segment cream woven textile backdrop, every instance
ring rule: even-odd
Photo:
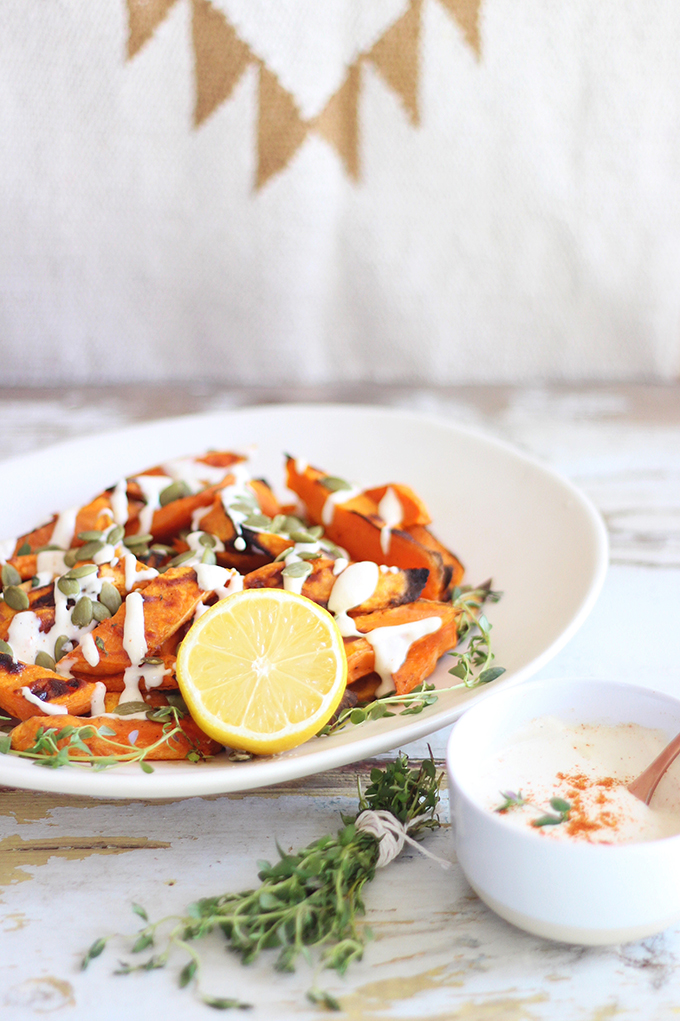
[[[677,376],[680,357],[680,8],[673,0],[391,0],[0,0],[0,381],[6,384],[209,378],[227,383],[312,383],[347,380],[454,382]]]

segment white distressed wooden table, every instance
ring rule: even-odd
[[[339,827],[340,813],[354,811],[355,776],[371,767],[365,764],[253,793],[161,803],[109,802],[0,790],[0,927],[4,934],[0,968],[0,1017],[115,1018],[210,1018],[212,1010],[175,986],[179,961],[160,971],[123,977],[112,975],[118,957],[129,958],[122,943],[113,946],[85,972],[78,971],[82,953],[98,935],[138,928],[129,904],[140,901],[154,917],[179,911],[195,898],[254,885],[257,858],[276,858],[275,840],[292,849]],[[280,400],[346,400],[425,410],[499,436],[540,457],[582,486],[605,515],[612,540],[612,565],[602,596],[584,628],[540,675],[614,677],[680,694],[680,388],[611,386],[570,389],[486,388],[427,390],[351,388],[316,391],[220,391],[197,387],[180,392],[148,389],[45,391],[0,390],[0,458],[65,438],[156,417]],[[669,1019],[680,1015],[680,927],[638,944],[598,949],[570,947],[527,936],[492,915],[470,890],[457,866],[450,873],[408,849],[373,881],[367,892],[367,922],[376,934],[363,959],[342,979],[327,971],[320,979],[352,1021],[444,1021],[603,1021],[607,1019]],[[320,1018],[328,1013],[304,999],[313,978],[305,964],[293,975],[276,974],[267,959],[244,969],[216,937],[204,946],[207,991],[253,1002],[252,1021]],[[447,826],[427,844],[438,855],[452,855]],[[436,756],[443,757],[447,730],[430,739]],[[426,754],[425,741],[407,749],[414,757]]]

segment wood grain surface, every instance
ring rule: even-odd
[[[129,942],[117,941],[83,973],[78,968],[83,951],[100,935],[135,932],[139,922],[129,904],[142,903],[154,919],[178,911],[198,897],[254,885],[257,859],[276,857],[276,844],[294,849],[340,825],[340,813],[354,811],[357,775],[366,776],[373,762],[245,794],[162,802],[109,802],[11,790],[0,791],[0,928],[6,935],[0,967],[0,1017],[32,1018],[51,1013],[63,1018],[211,1018],[214,1013],[175,985],[182,960],[172,959],[167,970],[115,977],[118,958],[130,961]],[[612,386],[558,388],[377,389],[370,386],[310,389],[226,391],[204,386],[184,389],[123,388],[26,391],[0,389],[0,459],[13,456],[58,440],[149,419],[277,401],[335,401],[385,405],[422,411],[481,429],[541,458],[581,486],[601,509],[611,534],[612,564],[601,598],[581,631],[538,676],[616,677],[680,695],[680,389],[674,386]],[[639,944],[592,949],[560,945],[526,935],[495,917],[472,892],[457,866],[448,872],[410,848],[375,878],[367,893],[367,921],[375,935],[362,962],[353,965],[344,980],[326,972],[319,981],[340,1000],[343,1018],[365,1021],[603,1021],[610,1018],[660,1020],[680,1016],[680,926]],[[253,1001],[252,1019],[322,1018],[327,1012],[305,1000],[314,976],[305,964],[293,975],[277,974],[267,958],[246,969],[226,953],[216,933],[205,947],[205,985],[212,993]],[[442,807],[443,828],[427,840],[433,853],[452,859],[446,791]],[[430,739],[436,758],[443,759],[447,728]],[[407,749],[417,758],[427,754],[426,740]]]

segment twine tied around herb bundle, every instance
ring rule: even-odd
[[[385,810],[375,810],[367,809],[358,816],[355,823],[356,829],[374,837],[378,843],[378,857],[375,868],[383,868],[397,857],[403,848],[405,842],[417,849],[420,853],[439,863],[442,868],[447,869],[451,868],[452,862],[435,855],[408,834],[408,828],[417,823],[420,817],[414,817],[405,826],[392,812]]]

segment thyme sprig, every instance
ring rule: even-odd
[[[471,635],[469,643],[464,651],[450,653],[459,659],[456,665],[447,672],[461,679],[461,683],[438,689],[433,683],[423,682],[404,694],[399,694],[394,690],[363,705],[346,708],[339,713],[337,718],[319,731],[319,736],[325,736],[335,733],[349,724],[358,725],[363,723],[397,715],[392,709],[403,707],[398,715],[416,715],[437,702],[439,695],[463,688],[471,689],[494,681],[505,672],[505,668],[489,666],[495,657],[491,647],[490,633],[492,626],[484,614],[479,613],[485,601],[498,602],[503,593],[492,591],[490,580],[477,587],[458,587],[453,590],[452,596],[453,606],[460,610],[459,641],[463,642]]]
[[[208,995],[201,989],[201,959],[193,944],[215,931],[223,933],[229,948],[246,964],[253,962],[263,951],[278,950],[273,967],[280,972],[293,972],[300,956],[319,969],[334,969],[342,976],[352,962],[362,957],[371,931],[358,923],[365,911],[363,888],[374,877],[378,855],[378,839],[356,827],[356,820],[365,809],[387,810],[397,817],[413,838],[440,825],[436,813],[442,776],[437,774],[432,758],[411,769],[407,756],[401,753],[393,763],[371,770],[370,784],[363,793],[359,784],[359,812],[343,819],[343,827],[333,836],[325,835],[292,855],[278,847],[278,862],[258,861],[260,885],[254,889],[201,899],[190,905],[184,916],[170,916],[150,923],[145,909],[136,903],[132,909],[146,924],[133,936],[132,955],[154,948],[154,954],[139,963],[121,962],[117,975],[166,967],[172,952],[178,949],[189,958],[177,976],[180,989],[193,984],[202,1002],[219,1009],[249,1007],[236,997],[221,998]],[[331,1009],[339,1009],[338,1001],[314,982],[307,998]],[[102,953],[111,936],[96,939],[82,959],[82,969]]]
[[[520,791],[516,793],[512,791],[501,791],[500,793],[505,801],[493,811],[503,814],[513,808],[528,806],[543,814],[531,821],[531,825],[537,828],[558,825],[568,820],[572,805],[564,799],[557,796],[551,798],[549,804],[555,814],[545,813],[544,809],[525,799]]]
[[[143,748],[136,748],[113,739],[117,732],[106,724],[56,727],[39,727],[35,734],[34,743],[27,749],[20,750],[11,748],[11,734],[6,733],[0,734],[0,752],[32,760],[34,764],[48,768],[59,768],[66,765],[90,768],[99,771],[124,763],[137,763],[144,772],[151,773],[155,770],[147,760],[154,751],[171,740],[180,732],[186,737],[179,721],[187,715],[187,709],[177,698],[173,704],[154,708],[143,702],[124,703],[113,710],[116,715],[124,716],[143,711],[147,720],[163,724],[161,734],[155,742]],[[85,742],[96,737],[105,739],[111,750],[107,755],[96,755]],[[188,753],[187,758],[191,761],[198,761],[200,756],[197,750]]]
[[[485,602],[498,602],[503,593],[492,590],[490,580],[478,587],[462,586],[455,587],[452,593],[452,605],[460,611],[459,643],[469,637],[468,644],[464,651],[450,653],[457,658],[456,665],[449,670],[450,674],[461,679],[467,687],[488,683],[496,679],[505,672],[505,668],[491,665],[495,657],[491,647],[490,634],[492,627],[485,614],[480,611]]]

